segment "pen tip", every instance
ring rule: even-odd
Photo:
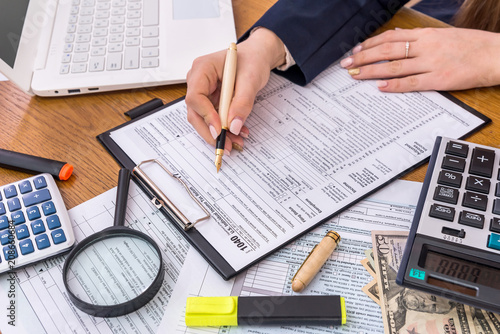
[[[220,154],[216,154],[215,163],[215,165],[217,169],[217,173],[219,172],[222,162],[222,155]]]

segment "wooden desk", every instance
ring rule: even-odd
[[[179,85],[78,96],[51,98],[31,97],[18,90],[11,82],[0,82],[0,98],[2,102],[0,109],[1,119],[0,148],[31,154],[68,162],[75,166],[74,175],[67,181],[58,183],[68,208],[71,208],[116,186],[119,166],[94,137],[128,120],[122,113],[155,97],[161,98],[165,103],[185,95],[186,85]],[[477,89],[455,93],[457,97],[492,119],[493,123],[468,139],[472,141],[491,146],[497,146],[500,141],[500,88]],[[233,0],[234,13],[238,37],[242,34],[276,1],[272,0]],[[438,26],[444,24],[404,7],[383,29],[398,27],[405,28],[420,26]],[[0,168],[0,184],[7,184],[27,177],[30,175]],[[423,181],[426,167],[422,167],[404,177],[406,180]]]

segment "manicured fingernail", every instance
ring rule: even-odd
[[[240,135],[239,134],[243,125],[243,122],[241,118],[237,117],[235,117],[231,123],[230,128],[230,132],[236,135]]]
[[[249,133],[245,131],[241,130],[239,135],[244,138],[249,138]]]
[[[229,157],[230,155],[230,151],[228,150],[224,150],[224,155]]]
[[[362,49],[362,45],[358,45],[356,46],[352,49],[352,53],[355,54],[361,51]]]
[[[244,151],[243,150],[243,147],[240,145],[234,142],[232,144],[232,148],[240,152]]]
[[[382,88],[387,87],[388,83],[387,81],[377,81],[376,84],[378,88]]]
[[[352,57],[349,57],[342,59],[340,63],[340,65],[344,68],[348,67],[349,66],[353,63],[353,61]]]
[[[352,68],[354,69],[349,69],[348,72],[348,74],[352,76],[360,74],[360,69],[358,68]]]
[[[218,135],[216,130],[214,126],[213,125],[209,125],[209,129],[211,134],[213,138],[213,139],[217,139]]]

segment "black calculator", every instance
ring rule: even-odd
[[[50,174],[45,173],[0,187],[0,273],[16,269],[48,258],[69,250],[76,243],[70,219],[66,208],[56,183]]]
[[[500,149],[442,137],[438,137],[431,155],[429,165],[396,282],[404,286],[421,290],[494,312],[500,313]]]

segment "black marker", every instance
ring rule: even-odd
[[[0,149],[0,167],[11,169],[34,174],[41,173],[48,173],[60,180],[67,180],[71,175],[73,171],[73,166],[64,162],[57,161],[39,157],[21,153]]]

